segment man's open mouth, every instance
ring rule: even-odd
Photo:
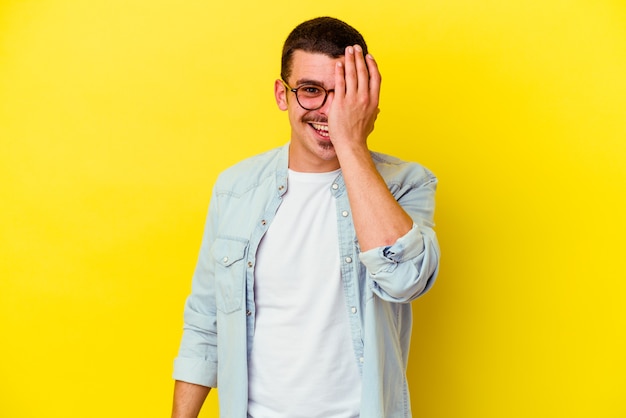
[[[328,129],[328,125],[324,125],[316,123],[310,123],[310,126],[320,135],[326,138],[330,137],[329,136]]]

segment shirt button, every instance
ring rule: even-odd
[[[261,223],[261,225],[265,226],[267,224],[266,220],[262,220]]]
[[[248,267],[252,268],[253,264],[250,260],[248,263]]]
[[[350,263],[352,262],[352,258],[350,257],[346,257],[345,260],[346,263]]]
[[[228,257],[224,257],[222,261],[223,261],[223,262],[225,265],[228,261],[229,260]]]
[[[337,183],[335,183],[332,185],[332,189],[334,190],[337,190],[339,187]]]
[[[357,308],[353,306],[351,309],[351,312],[354,314],[358,313],[357,312]]]
[[[247,316],[251,316],[252,312],[249,310],[247,310],[246,313]]]
[[[343,218],[344,217],[347,217],[348,215],[348,211],[345,211],[345,209],[342,213]]]
[[[360,363],[364,363],[364,357],[360,357],[359,359]]]

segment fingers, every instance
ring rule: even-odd
[[[380,90],[381,78],[377,64],[373,57],[369,54],[364,57],[362,48],[358,45],[347,47],[345,55],[343,73],[345,85],[336,86],[336,90],[343,92],[347,95],[351,95],[355,94],[366,95],[377,102]]]
[[[364,91],[364,92],[369,90],[369,75],[367,65],[363,53],[362,49],[359,45],[355,45],[353,49],[357,81],[358,86],[357,90],[360,91]]]
[[[369,86],[370,96],[378,98],[380,90],[382,78],[380,73],[376,62],[373,56],[367,53],[366,60],[367,65],[369,72]]]
[[[354,46],[348,46],[345,51],[344,59],[345,63],[345,72],[346,94],[353,94],[364,88],[367,88],[368,84],[367,75],[367,67],[365,63],[361,48],[358,44]]]
[[[348,46],[345,50],[344,60],[345,64],[344,63],[345,71],[344,69],[345,77],[345,94],[350,95],[354,94],[357,90],[358,85],[358,81],[356,71],[356,65],[355,60],[354,47]]]
[[[346,86],[345,65],[338,61],[335,67],[335,98],[341,100],[342,97],[345,96]]]

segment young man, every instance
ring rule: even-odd
[[[301,23],[287,38],[283,51],[281,78],[274,85],[277,107],[288,112],[292,138],[286,146],[246,160],[223,172],[215,184],[191,294],[186,302],[184,334],[174,370],[175,385],[173,417],[196,417],[211,387],[219,387],[220,416],[230,418],[370,418],[411,416],[408,388],[405,375],[412,323],[410,302],[430,288],[438,272],[439,250],[433,228],[435,177],[422,166],[370,151],[366,143],[377,116],[381,76],[361,34],[340,20],[324,17]]]

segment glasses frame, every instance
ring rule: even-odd
[[[281,79],[282,82],[286,88],[290,91],[294,93],[296,100],[300,107],[306,110],[313,111],[322,108],[325,104],[328,98],[328,94],[335,91],[334,89],[326,89],[323,87],[316,84],[304,84],[295,88],[291,87],[287,82]],[[313,86],[320,89],[324,91],[325,95],[323,100],[320,106],[313,108],[308,108],[302,105],[299,99],[298,90],[302,88],[302,87]]]

